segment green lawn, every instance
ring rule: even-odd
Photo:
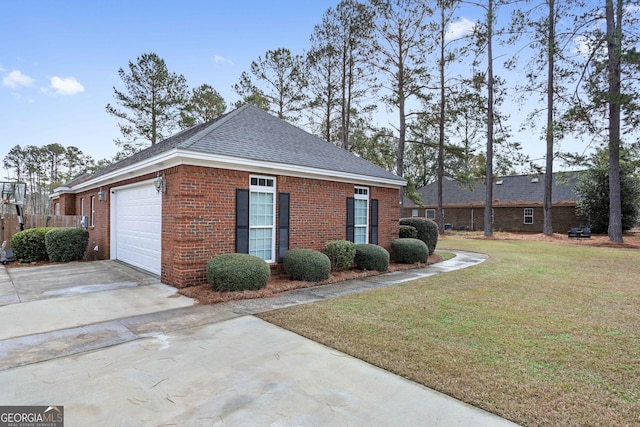
[[[448,236],[439,243],[438,250],[457,249],[486,253],[491,257],[479,266],[414,281],[409,283],[267,313],[262,318],[427,386],[524,425],[640,425],[640,251],[545,242],[494,240],[475,240]]]

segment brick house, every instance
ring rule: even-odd
[[[97,259],[116,259],[159,275],[163,283],[185,288],[206,281],[206,263],[215,255],[234,252],[254,254],[272,264],[278,263],[289,248],[323,249],[327,240],[346,239],[359,243],[374,243],[389,249],[392,241],[398,236],[399,189],[405,185],[404,180],[352,154],[318,138],[251,105],[245,105],[212,121],[192,127],[91,175],[84,175],[56,189],[51,198],[56,215],[85,215],[90,236],[89,249]]]
[[[543,213],[544,176],[519,175],[499,178],[494,180],[493,197],[493,225],[495,230],[521,232],[529,232],[542,233],[544,221]],[[483,181],[471,185],[462,183],[450,177],[443,179],[443,200],[444,220],[446,227],[458,230],[484,230],[484,212],[486,187]],[[561,172],[553,174],[552,203],[552,221],[554,232],[566,233],[569,229],[581,225],[575,211],[577,195],[573,191],[580,172]],[[404,200],[403,217],[421,216],[437,221],[437,183],[434,182],[418,190],[424,206],[419,206],[408,198]]]

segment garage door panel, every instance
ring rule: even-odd
[[[161,263],[161,205],[162,196],[156,192],[152,185],[141,186],[123,189],[116,191],[115,231],[116,245],[116,258],[127,263],[160,275]]]

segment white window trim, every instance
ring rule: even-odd
[[[354,189],[354,200],[366,200],[367,205],[366,208],[366,220],[364,225],[355,224],[355,219],[354,222],[354,236],[355,234],[355,229],[364,228],[365,230],[365,243],[369,244],[369,226],[370,216],[369,212],[370,208],[369,201],[369,187],[355,186]],[[364,193],[366,194],[359,194]]]
[[[417,209],[412,209],[411,214],[412,217],[418,217],[419,215],[419,210]]]
[[[95,201],[96,197],[94,196],[90,196],[91,213],[90,222],[90,226],[93,227],[94,227],[95,223]]]
[[[81,216],[84,216],[84,197],[80,198],[80,203],[81,207],[80,212]]]
[[[534,209],[532,208],[524,208],[524,224],[527,225],[532,225],[534,222]],[[527,222],[527,218],[530,218],[530,222]],[[529,215],[528,213],[529,211]]]
[[[276,253],[275,249],[276,245],[276,237],[275,233],[276,225],[276,209],[277,197],[276,199],[277,192],[276,190],[277,180],[275,176],[256,175],[250,175],[249,182],[250,180],[250,195],[249,204],[251,207],[251,193],[257,192],[260,193],[269,193],[273,194],[273,201],[272,222],[272,226],[253,226],[249,225],[249,232],[253,229],[264,229],[271,228],[272,231],[271,236],[271,259],[265,261],[269,263],[273,263],[276,262]],[[259,179],[266,179],[274,181],[272,187],[256,185],[252,185],[251,182],[254,178]],[[249,252],[251,252],[250,243],[249,245]],[[249,217],[251,217],[251,212],[249,212]]]
[[[436,210],[434,209],[425,209],[425,218],[428,219],[435,220],[436,218]],[[429,217],[428,213],[431,212],[433,213],[433,218],[429,218]]]

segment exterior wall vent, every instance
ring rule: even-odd
[[[532,178],[531,181],[531,183],[537,183],[539,182],[539,178],[535,177],[537,178]]]
[[[497,182],[496,180],[496,185],[501,185],[503,184],[503,180],[498,180]]]

